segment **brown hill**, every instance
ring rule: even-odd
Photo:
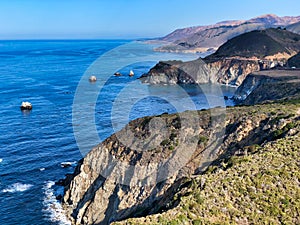
[[[241,34],[255,30],[262,30],[268,28],[281,26],[284,27],[289,25],[300,21],[300,16],[296,17],[279,17],[275,15],[265,15],[248,20],[228,21],[221,22],[213,25],[205,26],[198,26],[180,29],[176,30],[168,35],[159,40],[165,41],[170,43],[161,47],[156,50],[161,51],[165,51],[169,52],[176,51],[182,52],[187,51],[206,51],[210,49],[216,49],[227,41]]]
[[[269,58],[274,56],[279,60],[283,59],[287,59],[292,56],[296,54],[300,49],[300,35],[291,32],[280,28],[275,29],[271,28],[266,30],[258,30],[249,32],[238,36],[230,40],[220,47],[215,53],[208,57],[209,58],[237,57],[235,56],[248,58],[255,57],[259,59]]]

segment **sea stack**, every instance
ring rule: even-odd
[[[90,82],[96,82],[97,80],[96,76],[90,76],[89,79]]]
[[[133,70],[130,70],[129,76],[134,76],[134,74]]]
[[[32,104],[29,102],[22,102],[21,107],[20,105],[21,110],[32,110]]]
[[[119,72],[114,73],[115,76],[121,76],[123,75]]]

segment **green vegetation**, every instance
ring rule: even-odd
[[[276,103],[248,106],[239,106],[227,109],[227,114],[231,121],[226,128],[226,132],[232,133],[241,128],[257,121],[264,121],[262,133],[257,134],[264,141],[262,145],[251,141],[241,149],[245,154],[237,155],[233,154],[208,167],[204,174],[188,178],[182,184],[183,188],[175,192],[170,204],[177,203],[167,211],[140,218],[132,218],[115,224],[150,225],[213,224],[300,224],[300,172],[299,168],[300,152],[300,128],[299,113],[300,103],[299,99],[291,99]],[[177,136],[174,131],[168,139],[162,141],[160,145],[172,151]],[[200,146],[209,141],[206,135],[195,136]]]
[[[200,176],[193,181],[187,195],[181,198],[180,206],[161,214],[149,216],[142,220],[138,219],[129,219],[126,224],[150,224],[155,225],[188,224],[277,224],[300,224],[300,187],[299,183],[300,179],[299,163],[300,153],[300,139],[297,135],[272,142],[261,148],[257,154],[240,157],[232,157],[228,163],[228,169],[215,168],[214,171],[208,170],[206,174]],[[205,181],[205,185],[200,188],[200,183]]]

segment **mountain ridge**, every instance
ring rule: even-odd
[[[168,43],[156,49],[157,51],[168,52],[204,52],[210,49],[216,49],[230,39],[244,33],[259,29],[260,30],[273,27],[274,28],[279,26],[284,27],[296,23],[300,21],[300,16],[291,17],[291,16],[280,17],[275,15],[269,14],[264,15],[260,16],[247,20],[241,20],[225,21],[217,23],[212,25],[202,26],[197,26],[185,28],[181,28],[174,31],[164,37],[158,39]]]

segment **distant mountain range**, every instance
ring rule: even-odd
[[[285,17],[279,17],[275,15],[269,14],[246,20],[224,21],[213,25],[203,26],[187,27],[189,28],[178,29],[164,37],[159,39],[160,41],[171,42],[155,50],[161,51],[172,52],[203,52],[211,50],[215,50],[227,41],[241,34],[255,30],[263,30],[263,29],[280,27],[285,28],[294,32],[299,32],[300,22],[300,16],[294,17],[287,16]]]

